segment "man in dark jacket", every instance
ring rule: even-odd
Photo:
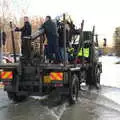
[[[67,58],[64,58],[64,23],[60,23],[60,25],[58,22],[58,24],[59,28],[58,26],[59,40],[59,44],[60,54],[63,62],[65,60],[67,64],[68,60],[68,55],[67,51],[65,51],[66,55],[65,57]],[[70,33],[69,35],[70,31],[70,27],[68,21],[66,25],[65,23],[66,31],[66,48],[70,47],[69,46],[70,38]]]
[[[60,58],[59,52],[58,37],[57,28],[56,24],[52,21],[50,16],[46,16],[45,22],[40,29],[44,29],[48,42],[48,57],[50,60],[54,60],[55,63],[59,63],[61,61]]]
[[[24,26],[21,28],[16,27],[15,31],[21,32],[22,48],[22,55],[25,57],[30,57],[31,49],[31,41],[28,39],[23,38],[29,36],[30,36],[32,31],[30,21],[29,23],[29,19],[26,15],[24,18]]]

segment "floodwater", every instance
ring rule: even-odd
[[[103,85],[115,87],[120,88],[120,64],[114,64],[119,61],[120,61],[120,58],[115,57],[111,56],[104,56],[100,58],[101,63],[102,61],[103,69],[103,73],[101,75],[101,84]]]
[[[103,64],[103,72],[101,76],[101,83],[102,85],[100,90],[90,90],[92,91],[84,90],[79,92],[79,99],[77,104],[70,106],[68,103],[67,97],[61,100],[60,96],[57,93],[53,92],[50,96],[38,97],[33,97],[33,96],[29,98],[25,101],[20,103],[13,103],[12,101],[8,100],[6,92],[4,92],[1,88],[0,91],[0,120],[120,120],[120,69],[120,65],[114,63],[118,61],[119,59],[120,58],[104,56],[100,58],[100,62],[101,60]]]
[[[69,107],[64,113],[62,117],[61,116],[61,120],[67,120],[68,116],[69,118],[69,120],[120,120],[120,105],[115,102],[111,100],[111,97],[106,97],[104,94],[105,92],[110,94],[111,93],[107,92],[112,90],[112,91],[116,90],[116,88],[106,87],[103,86],[101,90],[102,91],[98,91],[94,90],[89,92],[82,92],[81,95],[81,101],[79,103]],[[117,89],[119,92],[120,94],[120,90]],[[119,96],[120,98],[120,95]]]
[[[60,119],[65,109],[66,111],[66,103],[62,103],[57,96],[54,95],[54,93],[49,97],[50,96],[39,97],[35,97],[33,96],[29,98],[25,101],[20,103],[15,103],[11,101],[9,101],[5,92],[2,91],[4,90],[0,90],[0,96],[1,94],[0,101],[0,120],[60,120]],[[64,100],[63,102],[65,102]]]

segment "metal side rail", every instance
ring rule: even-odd
[[[68,70],[68,69],[76,67],[76,66],[73,65],[75,64],[69,64],[65,66],[64,65],[56,64],[39,64],[39,67],[43,69],[50,69],[63,70]],[[82,65],[77,65],[80,66]]]
[[[0,69],[8,69],[15,68],[20,65],[18,64],[20,63],[8,63],[4,64],[0,64]]]

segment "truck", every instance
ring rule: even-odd
[[[64,14],[62,18],[62,20],[57,20],[57,26],[58,28],[61,32],[63,36],[64,46],[64,58],[66,58],[66,52],[70,57],[70,58],[67,63],[66,59],[63,62],[63,64],[59,64],[46,62],[46,57],[44,52],[44,48],[43,39],[44,30],[40,31],[40,30],[30,36],[25,38],[27,40],[31,40],[31,48],[32,50],[31,55],[29,59],[23,56],[21,56],[19,62],[12,63],[8,64],[0,64],[0,78],[4,84],[4,89],[7,93],[8,94],[8,98],[14,101],[19,102],[24,100],[28,97],[32,95],[37,96],[41,96],[46,94],[50,94],[53,90],[57,90],[60,94],[61,96],[65,95],[69,98],[69,102],[73,104],[74,102],[75,104],[78,99],[78,95],[81,88],[81,84],[84,83],[90,87],[96,87],[98,90],[100,87],[100,75],[102,71],[102,65],[98,60],[98,58],[95,51],[95,44],[94,40],[95,36],[94,34],[95,30],[95,26],[91,31],[85,31],[83,30],[84,24],[84,19],[81,23],[81,27],[77,30],[71,19],[65,19],[67,18],[65,14]],[[14,38],[12,28],[11,30],[12,40],[13,45],[14,61],[16,61],[15,54],[16,54],[15,49]],[[84,47],[85,49],[87,45],[89,57],[88,55],[87,59],[84,55]],[[78,55],[81,51],[82,55],[83,56],[78,56]],[[69,26],[69,30],[67,32],[67,26]],[[69,42],[69,46],[65,45]],[[69,38],[68,36],[67,38],[68,34],[69,32]],[[72,47],[72,52],[70,51],[71,49]],[[59,36],[60,38],[60,33]]]

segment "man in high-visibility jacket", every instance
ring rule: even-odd
[[[77,56],[80,57],[84,56],[84,57],[88,58],[89,56],[89,52],[90,54],[89,48],[82,48],[81,47],[80,51],[79,51]],[[83,49],[83,51],[81,50]]]
[[[71,61],[74,59],[74,48],[71,46],[72,47],[68,48],[68,60]]]

